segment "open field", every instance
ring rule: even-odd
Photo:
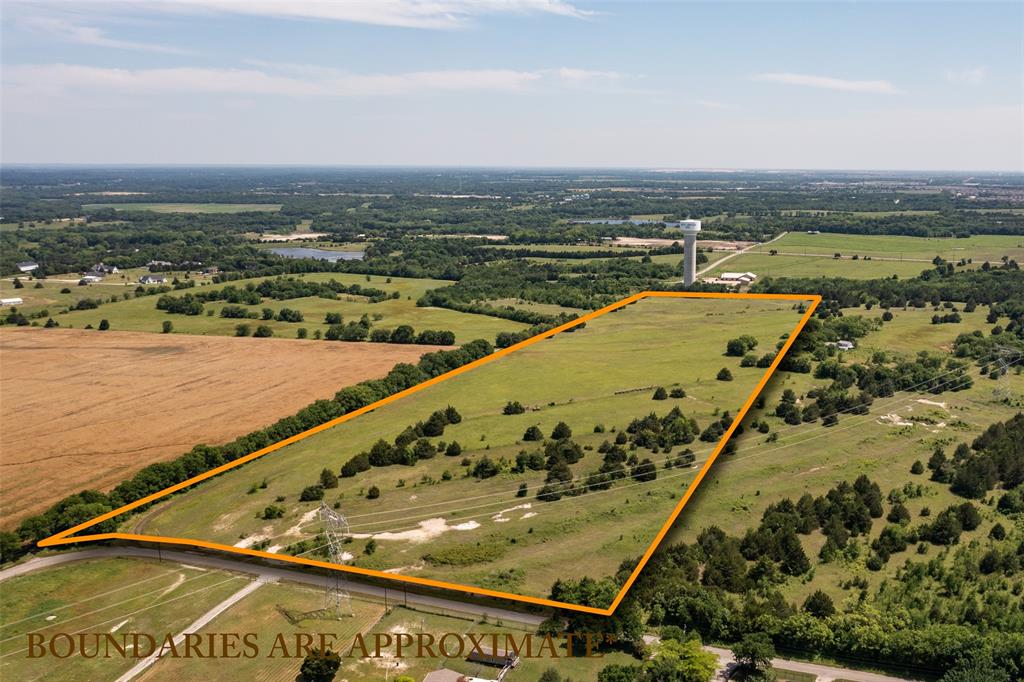
[[[220,443],[260,428],[350,384],[385,375],[397,362],[415,362],[421,354],[437,349],[431,346],[333,342],[328,344],[279,339],[240,339],[75,330],[0,327],[0,407],[3,474],[0,478],[0,516],[5,527],[65,496],[85,488],[107,489],[150,463],[181,455],[199,442]]]
[[[281,204],[221,203],[158,203],[136,202],[124,202],[122,203],[103,203],[85,204],[81,207],[86,210],[108,208],[125,211],[151,211],[161,213],[229,213],[252,212],[278,212],[281,208]]]
[[[932,267],[931,263],[921,262],[858,259],[854,261],[848,256],[836,260],[832,256],[778,255],[772,256],[765,253],[748,252],[737,256],[712,269],[707,276],[716,276],[723,272],[754,272],[759,278],[770,277],[842,277],[854,279],[886,278],[896,274],[899,278],[917,277],[922,271]]]
[[[338,300],[310,297],[279,301],[266,299],[259,305],[244,306],[259,315],[264,307],[276,311],[285,308],[302,311],[304,322],[293,323],[270,320],[220,318],[220,311],[227,303],[219,301],[205,303],[205,313],[200,315],[171,315],[155,308],[159,296],[145,296],[103,305],[96,309],[68,312],[54,318],[64,327],[82,328],[88,324],[96,327],[101,319],[108,319],[113,330],[160,332],[163,320],[172,320],[175,333],[232,336],[238,323],[247,323],[254,328],[258,324],[268,325],[278,337],[295,338],[298,328],[306,328],[311,338],[317,331],[326,332],[325,314],[329,312],[341,313],[345,322],[358,321],[364,313],[371,318],[373,326],[391,329],[403,324],[412,325],[417,332],[426,329],[449,330],[455,333],[457,345],[482,337],[492,342],[498,332],[525,329],[528,325],[492,317],[430,307],[416,307],[416,301],[426,290],[451,285],[446,281],[422,279],[371,277],[338,273],[315,273],[300,277],[307,281],[325,282],[333,279],[346,285],[355,284],[399,293],[399,298],[372,303],[366,297],[343,295]],[[172,292],[176,297],[186,293],[231,285],[240,288],[261,281],[253,278],[216,285],[201,279],[197,289]],[[107,289],[95,289],[94,293],[111,294]]]
[[[978,266],[985,260],[997,261],[1004,255],[1019,261],[1024,259],[1024,236],[1014,235],[980,235],[967,238],[934,238],[881,235],[860,235],[833,233],[810,234],[805,232],[790,232],[767,247],[761,246],[753,248],[750,253],[754,253],[776,249],[780,255],[820,253],[829,256],[838,251],[845,257],[870,255],[874,257],[923,259],[922,270],[928,267],[935,255],[954,262],[964,258],[972,258]]]
[[[324,498],[347,514],[355,537],[350,549],[355,565],[545,597],[555,579],[584,552],[591,558],[579,573],[599,577],[611,574],[623,559],[642,554],[692,479],[695,468],[661,468],[668,455],[640,447],[632,453],[658,463],[658,480],[642,483],[625,478],[606,490],[544,503],[535,497],[545,478],[545,471],[515,472],[511,466],[520,450],[537,451],[543,445],[521,441],[525,430],[535,424],[546,436],[562,420],[586,454],[570,468],[577,477],[597,469],[603,456],[590,451],[626,428],[631,420],[655,412],[661,417],[677,406],[703,430],[725,409],[735,414],[766,370],[739,366],[739,358],[723,356],[727,339],[746,333],[759,339],[758,353],[771,353],[778,339],[794,328],[800,319],[792,301],[677,299],[646,299],[589,322],[586,328],[535,344],[298,442],[156,505],[148,514],[128,520],[124,531],[189,538],[247,547],[257,544],[275,552],[318,533],[317,502],[298,501],[299,491],[317,482],[323,467],[337,472],[346,461],[381,438],[392,440],[406,427],[451,404],[462,413],[461,422],[448,425],[441,438],[429,439],[433,448],[456,440],[462,447],[459,456],[421,459],[412,466],[379,466],[340,481]],[[685,388],[688,397],[651,401],[656,385]],[[497,463],[497,475],[479,480],[469,473],[484,458]],[[692,441],[698,464],[710,453],[715,443]],[[266,520],[258,517],[271,503],[283,506],[282,518]],[[504,416],[502,407],[512,399],[527,407],[524,413]],[[735,381],[715,381],[722,367],[730,368]],[[460,556],[461,547],[483,547],[479,555]],[[366,499],[371,485],[380,489],[379,499]],[[516,497],[520,483],[527,484],[528,495]],[[255,480],[268,485],[247,495]]]
[[[255,633],[260,654],[252,658],[225,659],[199,659],[167,658],[159,661],[137,678],[138,682],[158,682],[166,680],[181,682],[205,682],[223,678],[229,670],[232,679],[239,679],[294,682],[298,674],[303,659],[294,657],[294,635],[330,633],[337,636],[345,654],[357,634],[381,631],[376,625],[386,611],[383,604],[362,599],[351,599],[352,615],[339,621],[308,619],[293,624],[278,608],[282,608],[292,613],[307,612],[322,608],[324,603],[324,591],[315,587],[284,583],[271,583],[262,586],[200,629],[198,633]],[[351,664],[347,659],[336,681],[374,679],[374,675],[353,676]],[[275,639],[282,635],[288,644],[290,657],[270,656]]]
[[[664,542],[693,542],[701,529],[715,524],[730,534],[742,536],[746,529],[756,527],[766,506],[787,496],[795,501],[806,491],[819,496],[843,479],[850,482],[863,473],[880,486],[883,496],[908,482],[924,484],[925,496],[904,502],[916,522],[925,506],[935,512],[965,500],[954,495],[946,484],[931,482],[926,475],[911,475],[910,468],[917,459],[925,463],[937,444],[952,450],[960,441],[969,443],[991,423],[1011,418],[1020,408],[997,402],[992,395],[996,383],[971,369],[976,384],[968,390],[940,394],[900,392],[891,397],[876,399],[868,415],[841,415],[837,425],[826,429],[818,422],[791,427],[773,414],[783,390],[789,388],[801,397],[813,386],[828,383],[805,374],[777,373],[765,387],[766,410],[752,410],[750,417],[768,422],[779,441],[767,444],[766,436],[751,429],[735,437],[737,454],[720,458]],[[931,325],[932,309],[894,310],[894,319],[859,341],[858,347],[845,355],[849,362],[866,362],[877,349],[912,357],[919,351],[947,352],[957,333],[989,329],[983,310],[961,314],[965,320],[959,324]],[[868,571],[864,565],[865,553],[858,562],[819,564],[814,560],[825,539],[817,532],[803,538],[804,546],[815,567],[811,581],[791,579],[781,588],[788,601],[800,603],[817,588],[829,593],[838,605],[851,594],[839,588],[838,583],[851,577],[866,577],[874,589],[913,553],[895,554],[882,571]],[[981,506],[984,521],[978,529],[963,534],[961,544],[986,537],[996,518],[990,507]],[[1020,400],[1024,394],[1024,377],[1012,370],[1005,380]],[[883,519],[876,519],[869,540],[877,538],[885,524]],[[880,311],[847,310],[844,314],[876,317]],[[927,556],[942,556],[942,548],[930,546]]]
[[[52,657],[29,659],[27,650],[27,633],[145,633],[160,638],[166,633],[177,634],[209,608],[244,586],[248,579],[224,572],[134,559],[102,559],[82,562],[12,578],[4,582],[0,594],[3,623],[0,627],[0,678],[5,680],[77,682],[83,680],[112,680],[132,667],[136,660],[113,653],[112,658],[73,656],[57,661]],[[96,651],[93,639],[86,637],[88,652]]]

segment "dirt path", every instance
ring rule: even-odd
[[[5,328],[0,331],[0,513],[5,528],[72,492],[89,488],[107,490],[146,465],[182,455],[198,443],[221,444],[294,413],[315,400],[331,397],[340,389],[366,379],[384,376],[397,362],[415,363],[422,354],[439,349],[433,346],[195,336],[37,328]]]

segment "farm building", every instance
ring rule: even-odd
[[[743,284],[748,284],[754,281],[757,277],[756,273],[748,272],[723,272],[718,278],[727,282],[734,281]]]
[[[173,267],[173,263],[168,261],[158,260],[150,260],[146,265],[150,268],[169,268]]]
[[[32,261],[18,262],[16,266],[19,270],[24,273],[31,272],[35,270],[39,267],[38,263]]]
[[[166,283],[166,277],[157,275],[144,275],[139,278],[139,283],[145,285],[162,284]]]
[[[78,281],[79,285],[90,284],[100,282],[104,279],[101,275],[91,274],[87,274]]]
[[[6,307],[22,305],[23,303],[23,299],[19,297],[12,297],[10,298],[4,298],[0,299],[0,307]]]

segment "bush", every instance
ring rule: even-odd
[[[273,336],[273,330],[269,326],[263,325],[259,325],[253,333],[253,337],[258,338],[268,338]]]
[[[240,324],[235,326],[235,337],[248,337],[251,333],[251,329],[250,325],[246,324]]]
[[[376,499],[380,497],[380,489],[375,485],[369,488],[366,495],[367,499]]]
[[[652,399],[657,401],[666,400],[668,397],[668,393],[664,387],[659,386],[655,390]]]
[[[162,322],[162,333],[167,334],[173,332],[173,324],[170,320],[166,320]]]
[[[533,425],[526,429],[522,438],[522,440],[527,441],[538,441],[543,440],[543,434],[537,425]]]
[[[731,372],[728,368],[723,368],[716,374],[716,379],[720,381],[733,381],[733,376]]]
[[[285,510],[282,506],[276,505],[268,505],[263,511],[261,517],[262,519],[267,520],[282,518],[284,516]]]
[[[560,421],[554,428],[551,434],[551,438],[557,440],[572,437],[572,432],[569,426],[564,422]]]
[[[337,488],[339,483],[338,480],[338,476],[334,472],[327,468],[324,468],[321,473],[320,478],[320,484],[323,488],[328,489]]]
[[[98,330],[105,331],[110,329],[110,322],[106,319],[102,319],[98,326]]]
[[[508,401],[503,409],[503,415],[516,415],[524,413],[526,411],[524,406],[518,401]]]
[[[300,495],[300,501],[304,502],[311,501],[318,501],[324,499],[324,487],[318,484],[316,485],[309,486],[303,489]]]

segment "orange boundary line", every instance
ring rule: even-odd
[[[638,293],[472,362],[254,452],[53,535],[38,542],[38,546],[47,547],[84,542],[117,539],[191,546],[316,567],[408,583],[606,616],[613,614],[668,531],[731,437],[821,301],[821,296],[814,294],[776,294],[647,291]],[[75,533],[176,492],[400,399],[608,313],[648,297],[811,301],[810,305],[716,446],[609,607],[604,609],[413,576],[409,576],[238,547],[200,540],[115,532],[71,537]]]

